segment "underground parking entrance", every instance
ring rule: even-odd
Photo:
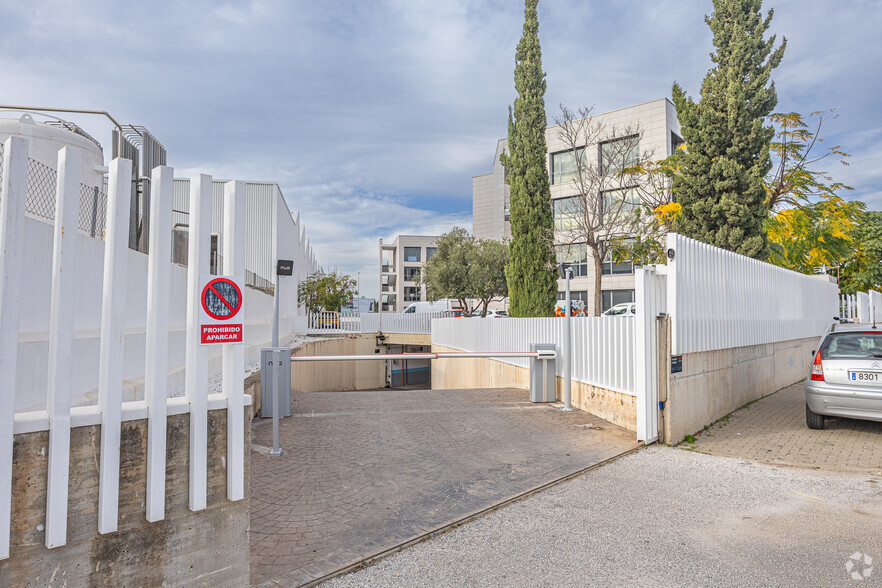
[[[563,412],[559,403],[531,403],[527,390],[500,388],[449,390],[379,388],[374,390],[322,392],[291,392],[291,417],[281,420],[279,434],[282,456],[268,456],[273,439],[270,419],[256,420],[252,430],[250,546],[252,583],[307,584],[369,561],[510,501],[617,457],[638,447],[634,433],[583,411]]]

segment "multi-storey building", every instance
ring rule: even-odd
[[[577,187],[572,181],[574,160],[572,146],[567,145],[561,135],[561,127],[556,125],[546,128],[547,160],[555,225],[555,235],[558,263],[567,265],[574,271],[571,289],[573,298],[583,300],[589,313],[593,310],[595,267],[590,251],[584,243],[562,242],[567,223],[566,214],[572,214],[572,199],[578,194]],[[652,159],[663,159],[669,155],[683,142],[674,106],[668,99],[663,98],[646,103],[592,116],[591,123],[599,125],[598,142],[585,147],[585,157],[594,152],[601,168],[609,151],[607,147],[619,139],[627,139],[639,135],[639,153],[652,153]],[[507,150],[507,139],[500,139],[497,144],[492,173],[473,177],[473,231],[476,238],[501,240],[510,238],[509,207],[510,190],[505,180],[505,170],[500,161],[500,155]],[[602,311],[622,302],[634,301],[634,277],[633,266],[630,262],[614,263],[611,257],[602,262]],[[563,299],[565,286],[563,280],[559,280],[559,299]]]
[[[423,264],[437,252],[436,243],[438,236],[417,236],[399,235],[392,244],[384,244],[381,238],[379,242],[380,280],[379,300],[382,312],[402,312],[406,306],[414,302],[427,300],[425,285],[417,285],[416,281]]]

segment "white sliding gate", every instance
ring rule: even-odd
[[[59,151],[55,209],[48,358],[47,363],[48,393],[45,411],[14,413],[22,282],[40,268],[25,267],[24,231],[28,178],[28,140],[16,136],[5,141],[0,182],[0,339],[0,433],[0,559],[9,558],[14,434],[49,430],[48,478],[44,544],[50,548],[66,545],[67,533],[71,427],[100,424],[100,443],[98,532],[104,534],[117,530],[119,495],[121,421],[148,419],[146,519],[152,522],[165,518],[167,415],[190,412],[190,510],[197,511],[206,508],[207,410],[227,408],[227,499],[240,501],[244,496],[244,365],[242,348],[226,346],[223,353],[223,394],[208,395],[207,348],[199,346],[198,313],[188,312],[186,369],[187,398],[167,398],[169,293],[171,273],[172,204],[173,200],[172,167],[158,167],[152,170],[147,311],[145,395],[143,401],[122,402],[122,358],[125,335],[125,300],[132,165],[129,160],[119,158],[111,161],[105,245],[100,347],[98,405],[71,408],[71,384],[74,314],[77,289],[77,241],[89,233],[79,234],[81,152],[68,146]],[[203,175],[190,181],[189,298],[193,303],[200,276],[209,274],[211,177]],[[240,182],[228,182],[224,193],[224,273],[238,275],[244,271],[244,185]]]

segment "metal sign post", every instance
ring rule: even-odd
[[[277,260],[276,283],[274,289],[274,309],[272,333],[272,347],[277,348],[279,345],[279,318],[280,284],[279,276],[293,276],[293,260]]]

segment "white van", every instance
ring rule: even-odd
[[[413,302],[404,309],[403,314],[408,314],[439,313],[446,310],[451,310],[459,307],[458,302],[450,299],[444,299],[436,301],[425,301]]]

